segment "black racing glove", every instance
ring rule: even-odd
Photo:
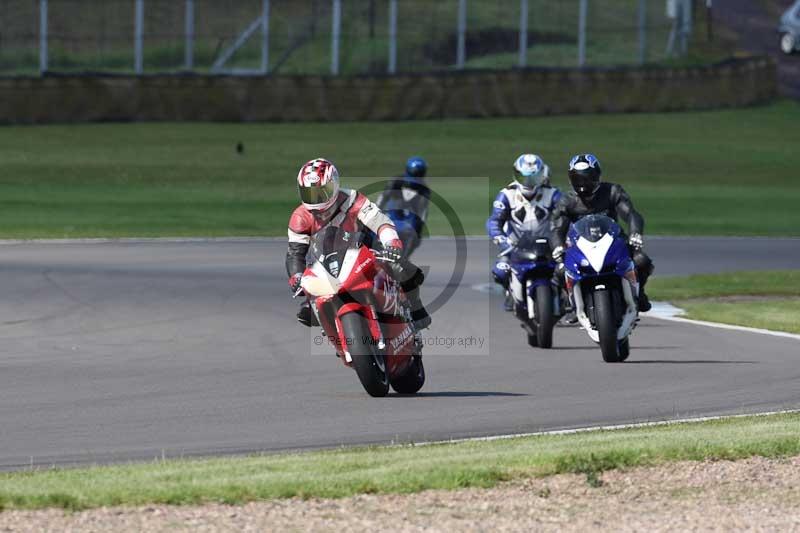
[[[397,247],[389,245],[384,248],[381,254],[382,258],[389,262],[399,263],[402,257],[403,252],[402,248]]]

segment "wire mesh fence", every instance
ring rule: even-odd
[[[683,51],[675,45],[687,28],[674,11],[674,5],[686,5],[690,15],[698,11],[695,0],[215,0],[0,0],[0,75],[29,75],[47,72],[155,73],[176,71],[279,74],[370,74],[478,68],[498,69],[525,66],[562,67],[605,67],[662,62]]]

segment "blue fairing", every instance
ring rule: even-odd
[[[424,223],[420,218],[413,213],[400,210],[392,210],[387,212],[387,214],[394,224],[401,238],[405,243],[404,235],[409,235],[413,234],[419,237],[421,234]]]
[[[612,273],[622,277],[634,267],[627,244],[622,237],[622,231],[619,225],[609,218],[601,215],[590,215],[571,225],[568,234],[568,247],[565,253],[565,266],[567,275],[575,281]],[[583,238],[591,242],[596,242],[603,238],[606,234],[611,236],[613,240],[605,255],[601,271],[597,272],[586,256],[577,245],[578,240]]]

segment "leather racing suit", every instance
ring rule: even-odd
[[[321,213],[313,212],[302,205],[298,206],[291,215],[288,228],[288,248],[286,256],[286,270],[290,280],[306,270],[306,257],[311,241],[311,236],[331,222],[341,225],[343,229],[355,232],[366,228],[376,235],[384,247],[403,248],[392,221],[379,208],[359,191],[341,188],[334,206]],[[389,271],[397,279],[409,300],[412,318],[419,328],[430,326],[430,318],[420,300],[419,288],[424,280],[424,273],[417,267],[406,260],[389,265]],[[305,308],[298,315],[298,319],[306,325],[313,325],[302,318]]]
[[[607,182],[600,182],[598,188],[591,197],[581,197],[573,191],[561,197],[555,209],[553,224],[554,228],[554,246],[564,246],[570,224],[590,214],[596,214],[608,216],[617,222],[621,220],[627,225],[629,234],[636,234],[643,235],[644,227],[644,220],[640,213],[636,211],[630,197],[621,185]],[[640,249],[636,249],[629,245],[629,250],[634,263],[640,287],[640,298],[644,293],[644,287],[649,277],[655,269],[651,258]]]
[[[535,188],[530,200],[523,195],[522,188],[515,180],[499,192],[493,203],[492,212],[486,223],[487,232],[492,241],[499,237],[510,237],[521,231],[540,231],[549,237],[551,233],[551,219],[555,208],[562,195],[558,188],[546,185]],[[502,257],[497,259],[492,271],[494,281],[507,289],[510,281],[510,266],[506,259]]]

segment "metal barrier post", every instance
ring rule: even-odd
[[[40,74],[44,74],[48,69],[48,0],[40,0],[40,29],[39,52]]]
[[[456,67],[459,69],[464,69],[466,58],[466,19],[467,9],[466,0],[459,0],[458,8],[457,49],[457,54]]]
[[[135,5],[135,28],[134,47],[135,63],[134,68],[136,74],[143,74],[143,42],[144,20],[144,0],[136,0]]]
[[[332,27],[331,50],[331,68],[330,70],[332,75],[339,75],[339,49],[341,25],[341,0],[332,0]]]
[[[527,63],[528,30],[528,0],[520,0],[520,11],[519,34],[519,48],[518,63],[519,67],[524,68]]]
[[[269,71],[269,29],[270,7],[270,0],[263,0],[262,10],[261,27],[262,38],[261,47],[261,72],[266,75]]]
[[[388,69],[388,73],[392,74],[396,73],[397,63],[397,4],[397,0],[389,0],[389,48]]]
[[[644,65],[647,60],[647,0],[639,0],[638,24],[639,36],[639,64]]]
[[[579,11],[578,45],[578,67],[581,68],[585,66],[586,58],[586,31],[588,12],[588,0],[580,0]]]
[[[185,53],[184,68],[187,70],[193,70],[194,34],[194,0],[186,0],[185,11]]]

